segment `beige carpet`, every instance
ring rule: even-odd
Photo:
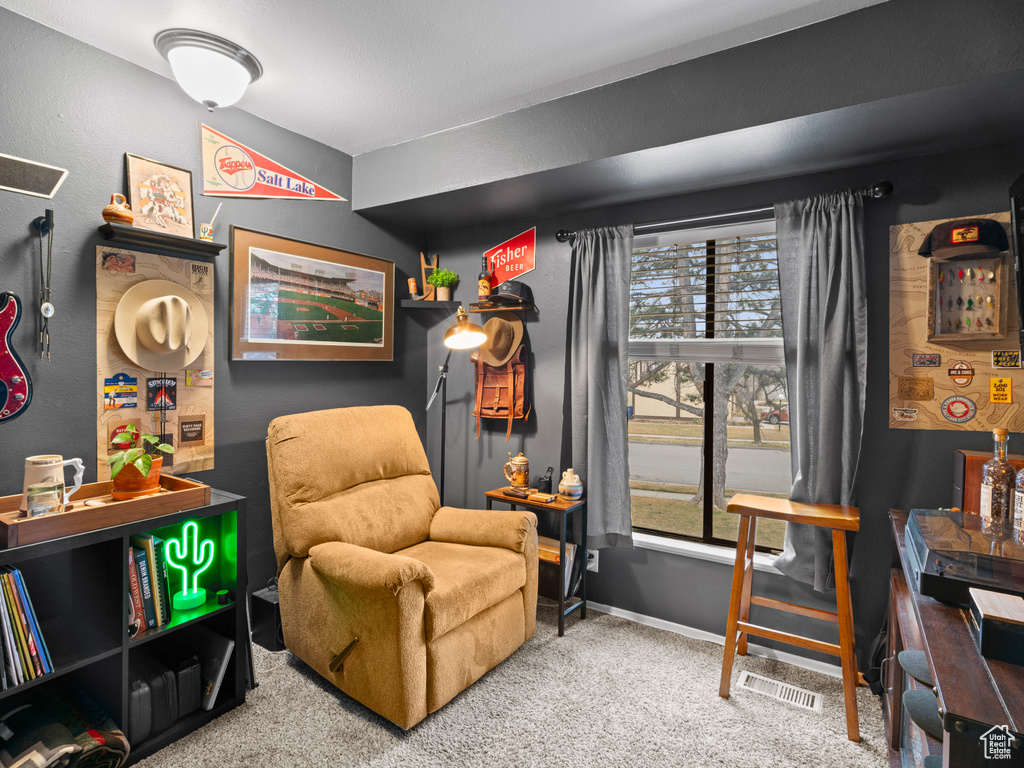
[[[825,694],[822,714],[812,713],[736,687],[729,702],[717,696],[722,647],[592,611],[586,621],[571,620],[564,637],[558,638],[555,610],[540,608],[537,636],[453,701],[406,733],[331,687],[291,654],[274,655],[254,646],[258,688],[248,694],[247,703],[138,764],[144,768],[200,768],[234,766],[352,766],[418,768],[444,766],[645,767],[669,766],[883,768],[887,763],[879,700],[862,687],[859,692],[862,743],[847,741],[841,684],[837,679],[766,659],[737,659],[734,676],[743,668]]]

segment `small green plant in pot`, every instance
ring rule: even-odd
[[[459,281],[459,275],[451,270],[435,268],[433,272],[426,278],[427,282],[437,287],[437,301],[448,301],[451,297],[451,289],[455,287]]]
[[[134,425],[127,425],[125,431],[112,438],[111,446],[118,449],[107,458],[113,484],[112,495],[117,501],[159,492],[160,488],[159,479],[163,458],[146,453],[146,444],[155,446],[156,450],[169,454],[174,452],[173,446],[161,442],[157,436],[145,433],[140,433]]]

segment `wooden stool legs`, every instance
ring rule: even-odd
[[[737,553],[734,567],[730,601],[725,638],[724,654],[720,687],[720,696],[725,699],[729,698],[732,669],[737,647],[737,636],[740,607],[743,600],[743,589],[745,578],[744,555],[748,538],[747,534],[751,518],[745,515],[740,518],[739,534],[737,544]]]
[[[860,742],[856,692],[858,677],[854,647],[854,629],[852,617],[852,605],[849,582],[845,532],[840,530],[832,530],[836,588],[837,610],[839,622],[841,660],[848,735],[850,741]]]
[[[729,699],[734,656],[747,654],[748,635],[760,636],[840,657],[841,663],[848,736],[850,741],[860,742],[856,692],[859,677],[856,665],[851,599],[848,572],[845,530],[832,529],[832,537],[836,585],[837,612],[833,613],[751,595],[756,524],[756,515],[741,513],[727,622],[721,680],[719,693],[722,698]],[[838,623],[840,644],[827,643],[751,624],[748,619],[751,604]]]

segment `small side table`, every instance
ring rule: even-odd
[[[579,547],[581,560],[580,600],[567,607],[563,579],[561,571],[557,580],[559,587],[559,637],[564,636],[565,618],[578,609],[581,621],[586,619],[587,594],[586,590],[587,574],[587,551],[586,547],[587,525],[586,499],[567,500],[559,495],[551,503],[546,503],[506,496],[503,492],[504,488],[486,491],[486,509],[491,510],[493,501],[499,501],[509,504],[512,510],[521,507],[534,511],[541,511],[558,514],[560,522],[560,563],[564,564],[566,556],[566,542],[567,520],[570,514],[579,511],[582,517],[582,529],[583,545]]]

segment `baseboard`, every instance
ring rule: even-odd
[[[599,603],[588,601],[588,607],[604,613],[692,638],[711,642],[724,646],[724,636],[718,635],[684,625]],[[842,673],[840,666],[812,659],[748,642],[748,654],[776,660],[841,679]]]

